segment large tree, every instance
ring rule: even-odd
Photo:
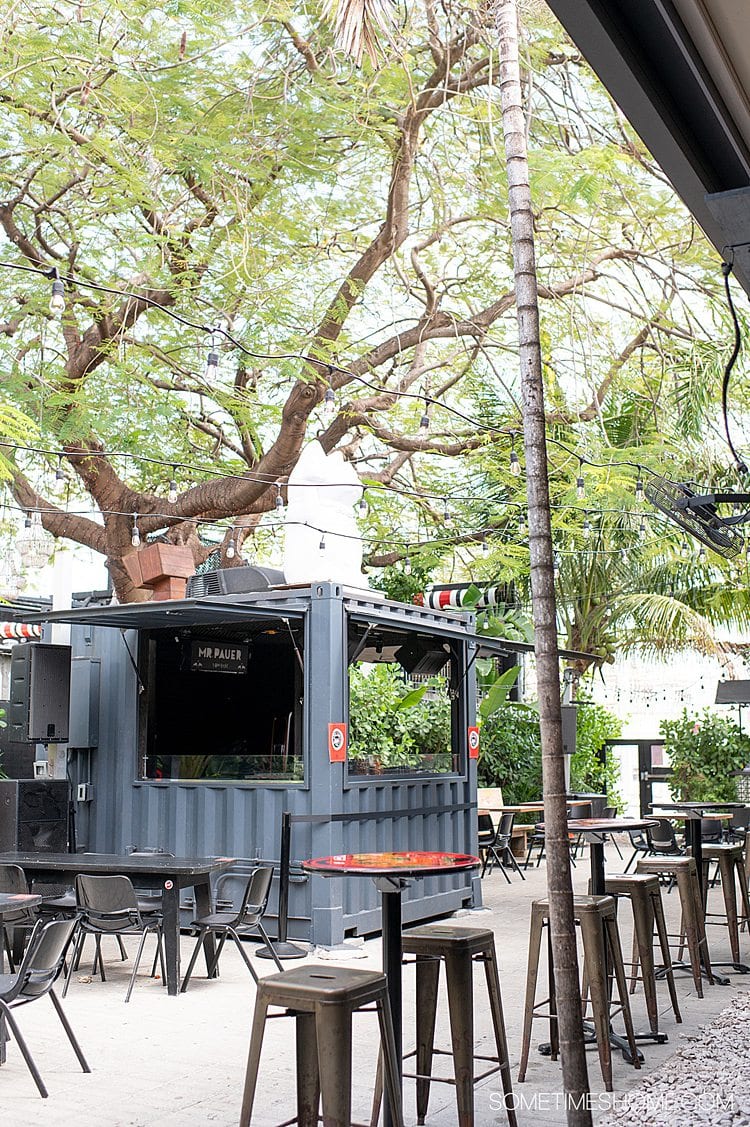
[[[355,68],[334,51],[328,25],[314,13],[275,3],[181,0],[159,8],[138,0],[59,1],[40,10],[16,7],[4,18],[1,97],[6,140],[2,163],[0,336],[5,398],[39,426],[31,451],[19,450],[15,429],[3,463],[18,507],[40,512],[45,528],[104,554],[121,600],[141,597],[120,562],[130,551],[135,513],[141,538],[158,533],[191,546],[197,564],[212,550],[201,533],[210,523],[222,529],[221,556],[268,517],[304,442],[319,433],[325,449],[343,448],[367,482],[410,490],[407,515],[389,499],[372,511],[373,538],[385,540],[397,521],[408,536],[479,542],[464,529],[444,529],[441,495],[473,491],[461,467],[466,456],[499,446],[505,459],[521,419],[516,379],[512,269],[506,247],[507,192],[499,156],[498,62],[491,14],[472,5],[414,4],[383,66]],[[702,295],[705,282],[694,244],[670,213],[672,201],[656,168],[549,18],[537,14],[538,28],[529,40],[527,81],[537,103],[526,124],[546,144],[536,162],[543,337],[551,424],[598,430],[605,405],[618,397],[627,373],[678,345],[685,351],[704,330],[678,281]],[[49,311],[50,284],[57,273],[65,284],[65,308],[59,320]],[[409,554],[398,544],[370,554],[377,565]],[[67,482],[67,502],[54,487],[59,453]],[[329,389],[337,393],[333,419],[318,412]],[[648,197],[648,219],[637,211],[636,189]],[[173,476],[178,486],[174,504],[166,499]]]

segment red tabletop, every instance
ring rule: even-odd
[[[437,852],[386,852],[336,855],[302,861],[302,869],[328,875],[403,876],[437,875],[474,869],[480,866],[480,859],[474,855]]]

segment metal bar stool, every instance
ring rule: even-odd
[[[655,876],[668,875],[676,884],[681,904],[684,933],[686,937],[691,969],[698,997],[703,997],[701,970],[702,965],[709,982],[714,983],[705,929],[705,921],[695,860],[691,857],[662,856],[642,859],[637,863],[636,872]],[[673,963],[673,969],[680,965]]]
[[[618,1004],[623,1016],[631,1061],[636,1068],[640,1068],[640,1055],[637,1047],[629,1005],[626,979],[613,896],[574,896],[574,918],[580,927],[601,1071],[606,1091],[613,1091],[610,1034],[611,1005],[609,988],[608,957],[617,983],[619,999]],[[548,953],[549,997],[539,1002],[535,1000],[543,928],[549,924],[549,903],[546,899],[533,901],[532,906],[522,1048],[518,1080],[524,1082],[528,1063],[533,1017],[548,1017],[550,1024],[551,1057],[557,1059],[559,1046],[554,981],[554,954],[548,929]],[[550,1011],[546,1014],[535,1012],[548,1004]]]
[[[669,947],[669,940],[663,908],[659,877],[636,873],[628,875],[613,874],[605,880],[605,890],[608,895],[628,898],[631,904],[634,926],[632,968],[630,993],[634,994],[640,966],[649,1025],[654,1036],[659,1036],[655,964],[653,946],[655,925],[665,974],[667,980],[672,1008],[677,1022],[682,1022],[677,997]]]
[[[440,924],[407,930],[403,934],[403,952],[416,955],[416,1027],[417,1049],[406,1056],[416,1056],[417,1073],[403,1073],[417,1082],[417,1122],[424,1125],[432,1082],[455,1084],[458,1127],[474,1127],[474,1085],[498,1071],[501,1077],[509,1127],[517,1127],[494,936],[491,930]],[[496,1055],[482,1055],[474,1052],[473,962],[483,962],[495,1040]],[[445,964],[452,1050],[435,1049],[434,1044],[439,978],[441,962]],[[432,1059],[435,1054],[453,1056],[454,1078],[432,1076]],[[492,1065],[478,1076],[473,1072],[476,1060],[488,1062]],[[373,1122],[377,1122],[377,1107],[373,1115]]]
[[[716,920],[711,922],[725,923],[728,929],[732,959],[732,965],[746,973],[747,969],[740,959],[739,925],[750,921],[750,901],[747,878],[744,866],[743,846],[738,844],[704,844],[702,849],[703,863],[703,909],[708,923],[708,917],[725,916],[724,920]],[[724,913],[707,913],[707,903],[709,882],[708,877],[709,866],[712,861],[717,863],[725,909]],[[742,911],[738,914],[735,876],[739,883]]]
[[[403,1127],[400,1086],[393,1027],[384,974],[348,968],[310,965],[295,968],[260,979],[257,989],[239,1127],[247,1127],[251,1122],[266,1017],[294,1016],[296,1020],[297,1116],[286,1124],[296,1123],[302,1127],[316,1127],[321,1096],[324,1127],[351,1127],[352,1013],[374,1003],[379,1020],[381,1052],[385,1062],[385,1077],[395,1127]],[[268,1015],[269,1006],[282,1006],[288,1013]]]

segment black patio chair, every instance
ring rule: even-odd
[[[4,945],[10,971],[15,972],[14,955],[20,959],[24,945],[18,942],[19,935],[24,931],[32,931],[38,920],[36,907],[11,913],[5,913],[1,922],[2,930],[2,941]],[[28,887],[23,868],[14,864],[0,864],[0,892],[7,894],[28,894]],[[11,946],[10,937],[11,930],[14,941]]]
[[[701,830],[701,839],[703,843],[710,844],[720,844],[724,839],[724,828],[721,819],[707,818],[701,818],[700,822]]]
[[[653,855],[685,855],[685,850],[677,841],[673,824],[668,818],[657,817],[657,825],[646,828],[646,835]]]
[[[163,953],[161,915],[156,913],[144,914],[140,911],[137,897],[130,878],[124,875],[99,876],[78,874],[75,883],[79,914],[74,950],[70,961],[63,994],[66,996],[74,968],[78,965],[80,953],[87,934],[95,935],[96,949],[92,973],[96,973],[97,962],[102,982],[106,981],[100,938],[110,935],[121,939],[123,935],[140,935],[140,941],[125,999],[129,1002],[147,936],[155,933],[157,945],[151,977],[155,977],[157,960],[161,961],[162,982],[166,982]]]
[[[607,843],[611,842],[614,846],[621,861],[623,856],[618,843],[614,835],[607,833],[602,835],[603,842]],[[607,806],[604,809],[602,817],[605,819],[613,819],[617,817],[618,811],[616,807]]]
[[[204,941],[210,933],[220,938],[217,947],[206,976],[211,979],[216,972],[221,954],[228,936],[233,940],[244,962],[257,984],[258,977],[242,945],[241,936],[255,934],[261,938],[279,970],[284,969],[262,923],[270,893],[273,871],[272,866],[260,866],[252,872],[247,882],[239,911],[229,910],[220,910],[192,921],[191,927],[197,934],[197,941],[181,985],[181,992],[185,992]]]
[[[750,805],[733,811],[726,833],[727,840],[731,842],[745,842],[747,833],[750,826]]]
[[[484,862],[486,858],[487,851],[489,847],[494,841],[496,834],[495,826],[492,817],[489,813],[480,811],[478,814],[478,847],[480,859]]]
[[[484,861],[481,874],[483,878],[488,868],[491,874],[495,864],[499,866],[508,883],[510,883],[510,878],[505,865],[510,864],[511,868],[518,872],[522,879],[526,880],[510,848],[510,843],[514,821],[514,814],[511,812],[502,814],[496,831],[491,841],[486,844],[484,850]]]
[[[643,830],[627,830],[633,852],[624,870],[624,874],[628,873],[631,867],[640,855],[647,856],[653,855],[650,843]]]
[[[47,1098],[48,1092],[12,1012],[16,1008],[34,1001],[48,994],[84,1073],[91,1071],[52,987],[63,969],[66,951],[76,926],[75,919],[46,922],[38,921],[32,933],[22,962],[17,973],[0,975],[0,1014],[6,1021],[32,1075],[41,1096]]]

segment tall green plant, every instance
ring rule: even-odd
[[[622,724],[618,717],[603,706],[579,697],[576,721],[576,749],[571,759],[571,790],[607,794],[608,804],[619,808],[623,803],[619,790],[620,774],[620,762],[612,755],[602,756],[602,751],[608,740],[618,738],[622,731]]]
[[[668,783],[673,798],[682,801],[704,801],[729,802],[737,800],[737,785],[732,773],[745,767],[750,761],[750,739],[733,720],[704,709],[702,713],[690,715],[686,709],[677,720],[662,720],[660,730],[673,773]]]

